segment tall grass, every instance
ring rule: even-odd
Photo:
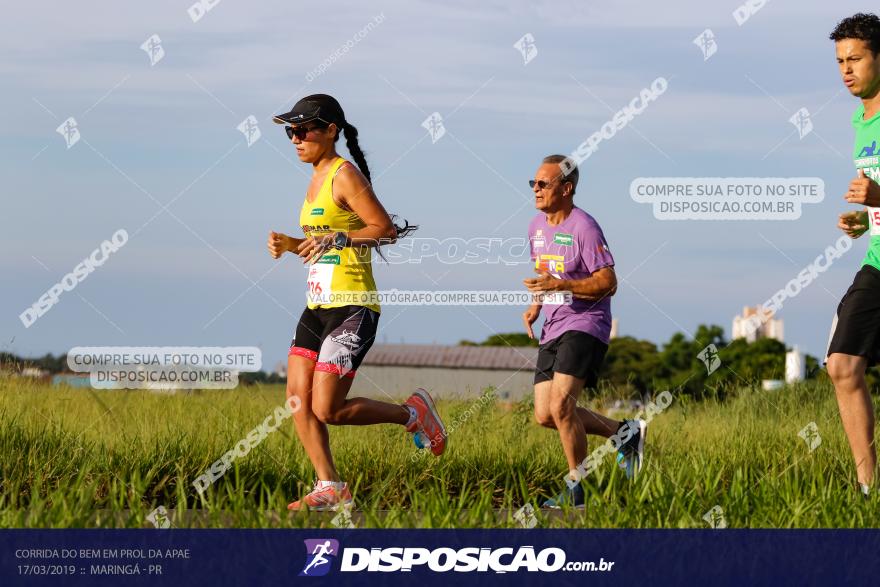
[[[254,387],[236,391],[204,391],[171,395],[139,391],[97,391],[48,386],[14,378],[0,379],[0,524],[4,527],[141,527],[151,510],[161,505],[175,513],[174,526],[305,527],[331,524],[331,516],[315,513],[288,514],[286,504],[310,489],[314,474],[288,420],[199,497],[192,485],[194,479],[284,402],[283,386]],[[540,525],[565,527],[707,527],[703,515],[719,504],[730,527],[877,527],[880,520],[880,495],[866,501],[856,493],[853,468],[831,389],[822,384],[805,384],[774,393],[745,388],[721,401],[688,402],[680,398],[650,423],[645,471],[633,482],[626,480],[611,458],[585,482],[587,509],[558,516],[537,512]],[[527,502],[536,506],[562,488],[566,465],[556,433],[534,424],[529,402],[510,405],[440,400],[439,408],[447,422],[456,421],[443,458],[417,453],[410,436],[399,426],[332,427],[331,442],[337,466],[354,491],[359,527],[518,527],[512,514]],[[812,453],[798,432],[811,421],[816,423],[823,442]],[[590,451],[601,439],[589,437]]]

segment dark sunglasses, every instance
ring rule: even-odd
[[[537,185],[539,189],[543,190],[553,183],[542,180],[529,180],[529,185],[532,189]]]
[[[532,189],[537,185],[540,190],[544,190],[549,186],[555,181],[561,177],[561,175],[555,179],[549,182],[542,180],[529,180],[529,185]],[[569,180],[565,180],[561,183],[564,183]]]
[[[285,131],[289,139],[293,140],[294,136],[302,141],[306,140],[309,133],[314,130],[326,128],[327,125],[317,124],[306,127],[301,126],[296,128],[289,126],[285,126]]]

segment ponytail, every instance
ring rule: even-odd
[[[391,220],[396,232],[396,238],[399,239],[408,236],[412,233],[416,231],[419,227],[418,225],[410,225],[406,219],[403,219],[404,226],[399,225],[396,221],[398,216],[394,214],[390,215]]]
[[[403,219],[403,226],[397,223],[398,216],[394,214],[389,214],[390,218],[396,234],[392,239],[381,239],[376,243],[375,250],[378,255],[382,260],[387,262],[387,259],[381,249],[382,246],[406,237],[418,229],[418,225],[410,225],[406,219]]]
[[[355,126],[343,120],[342,125],[342,130],[346,139],[346,146],[353,158],[356,164],[369,183],[371,184],[371,177],[365,156],[358,143],[358,132]]]
[[[341,124],[342,131],[346,140],[346,146],[358,168],[372,186],[370,171],[365,156],[358,142],[358,132],[356,127],[348,122],[343,120]],[[390,217],[396,232],[396,239],[403,238],[409,235],[418,229],[418,225],[410,225],[407,220],[403,220],[403,227],[396,222],[397,216],[391,213]],[[382,258],[382,255],[377,246],[377,251]],[[337,133],[337,140],[339,136]]]

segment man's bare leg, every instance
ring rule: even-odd
[[[867,366],[867,358],[839,353],[833,353],[828,358],[827,364],[828,372],[834,384],[839,409],[844,429],[855,461],[858,481],[862,486],[869,487],[874,483],[877,460],[874,442],[874,415],[872,402],[865,379],[865,373]]]

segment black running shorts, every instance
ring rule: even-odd
[[[357,369],[374,341],[377,331],[379,313],[362,306],[343,306],[345,307],[305,309],[296,328],[295,337],[291,342],[288,354],[302,356],[316,362],[314,370],[333,373],[353,378]]]
[[[839,303],[833,324],[827,354],[838,353],[866,357],[869,367],[880,362],[880,271],[870,265],[863,265],[856,275],[851,285]]]
[[[608,348],[606,344],[590,334],[580,331],[571,330],[565,332],[560,336],[541,345],[540,344],[534,379],[535,384],[551,380],[556,372],[576,377],[585,380],[585,388],[593,388],[597,385],[601,366]]]

